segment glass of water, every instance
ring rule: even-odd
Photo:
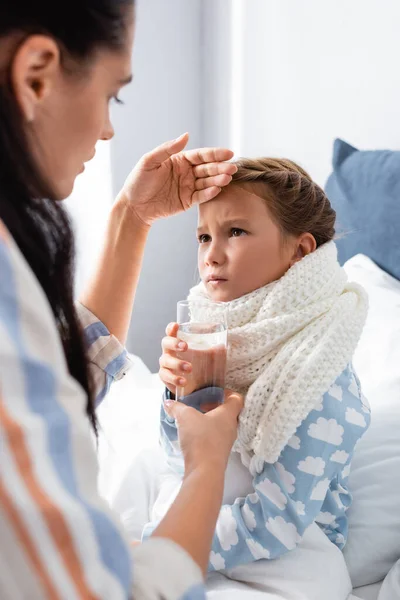
[[[188,351],[178,354],[179,358],[192,364],[192,372],[184,375],[187,381],[186,387],[178,387],[176,391],[176,400],[186,403],[185,397],[201,389],[208,388],[204,396],[205,402],[197,407],[205,413],[223,402],[225,383],[227,348],[227,318],[226,307],[224,303],[205,301],[201,299],[193,299],[178,302],[177,309],[177,321],[179,325],[178,339],[184,341],[188,344]]]

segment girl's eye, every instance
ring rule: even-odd
[[[242,229],[238,228],[233,228],[232,227],[231,232],[232,237],[239,237],[243,235],[246,235],[247,232]]]
[[[113,96],[113,98],[112,98],[115,102],[115,103],[119,105],[123,105],[125,103],[117,96]]]
[[[210,237],[208,234],[202,234],[198,236],[198,240],[200,244],[204,243],[209,242],[211,238]]]

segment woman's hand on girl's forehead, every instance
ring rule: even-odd
[[[141,159],[128,178],[119,196],[119,201],[127,204],[139,220],[146,226],[150,226],[156,219],[170,216],[189,209],[193,205],[206,202],[216,197],[224,186],[228,185],[237,169],[236,164],[225,162],[232,158],[233,152],[227,149],[219,148],[205,148],[183,152],[188,142],[188,133],[173,141],[165,143],[147,154]]]

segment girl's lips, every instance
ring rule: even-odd
[[[218,278],[219,279],[215,278],[213,279],[209,279],[208,282],[211,285],[216,287],[223,284],[224,283],[228,282],[227,281],[226,279]]]

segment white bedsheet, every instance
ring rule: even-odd
[[[354,589],[352,595],[349,600],[378,600],[379,593],[382,583],[380,582]]]
[[[151,373],[140,358],[133,356],[133,367],[122,380],[113,384],[110,392],[97,411],[100,425],[100,432],[98,452],[100,469],[99,476],[99,488],[104,497],[109,501],[113,498],[122,481],[124,474],[137,454],[143,449],[154,447],[158,442],[158,436],[160,401],[163,391],[163,386],[157,375]]]

